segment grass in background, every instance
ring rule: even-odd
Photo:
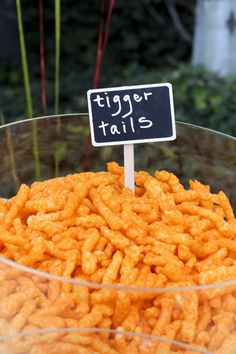
[[[61,26],[61,5],[60,0],[55,0],[55,95],[54,112],[56,116],[59,112],[59,94],[60,74],[60,40],[61,34],[60,36]]]
[[[9,156],[11,169],[11,173],[13,181],[14,181],[16,190],[18,190],[20,186],[20,182],[17,174],[16,163],[15,157],[14,146],[11,133],[11,130],[8,126],[6,129],[6,145],[9,152]],[[5,124],[5,120],[4,115],[2,111],[0,111],[0,125],[4,125]]]
[[[21,2],[20,0],[16,0],[17,12],[18,27],[19,33],[20,46],[22,62],[23,75],[24,79],[25,92],[26,98],[27,108],[28,118],[32,118],[33,116],[33,108],[31,92],[29,76],[28,64],[26,51],[24,35],[23,25],[21,9]]]
[[[55,115],[59,114],[59,102],[60,82],[60,52],[61,30],[61,1],[59,0],[55,0],[55,94],[54,111]],[[55,172],[55,176],[58,177],[59,175],[59,168],[60,160],[58,157],[58,149],[60,149],[60,141],[58,141],[54,146],[55,151],[54,152]],[[57,135],[59,136],[61,129],[61,121],[59,116],[57,119]]]
[[[5,123],[4,115],[3,114],[1,110],[0,111],[0,125],[4,125]]]
[[[27,107],[28,118],[32,118],[33,116],[33,108],[31,92],[29,76],[28,64],[25,43],[23,25],[21,9],[21,2],[20,0],[16,0],[17,13],[18,27],[19,32],[20,46],[22,62],[22,66],[24,81],[26,99]],[[41,175],[41,169],[40,167],[39,152],[37,134],[37,124],[34,120],[32,123],[32,135],[33,151],[35,162],[35,176],[36,180],[39,180]]]

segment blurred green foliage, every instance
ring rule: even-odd
[[[150,71],[146,73],[138,74],[134,72],[130,77],[117,77],[109,83],[112,86],[120,85],[139,84],[162,82],[171,82],[173,86],[176,118],[177,120],[187,122],[217,130],[231,135],[236,136],[236,113],[235,109],[236,105],[236,77],[225,79],[220,78],[216,75],[198,67],[193,68],[191,65],[183,65],[177,69],[162,71]],[[86,90],[77,87],[75,83],[73,86],[68,78],[63,77],[62,82],[64,83],[61,98],[60,110],[62,113],[87,112]],[[15,90],[10,89],[3,93],[2,98],[6,105],[8,101],[7,109],[8,117],[15,117],[24,118],[24,114],[25,104],[23,87],[20,86]],[[33,89],[34,97],[37,97],[37,92],[40,88],[33,84]],[[52,108],[47,112],[53,114],[53,100],[52,102]],[[52,87],[52,82],[47,86]],[[37,101],[41,102],[39,96]]]
[[[236,113],[235,109],[236,105],[236,77],[223,79],[214,74],[198,67],[184,66],[171,74],[171,81],[174,85],[174,89],[176,112],[176,118],[181,121],[189,122],[198,125],[206,127],[226,133],[231,135],[236,136]]]
[[[108,44],[102,64],[102,75],[101,86],[109,86],[115,84],[121,84],[135,74],[139,73],[144,75],[151,70],[159,70],[164,67],[177,67],[180,63],[189,59],[191,52],[191,45],[182,39],[174,25],[166,4],[166,0],[120,0],[116,2],[112,18]],[[86,89],[91,88],[96,60],[97,42],[100,14],[101,0],[80,1],[72,0],[61,1],[61,53],[60,76],[60,113],[86,111]],[[12,63],[8,60],[1,60],[0,71],[0,106],[5,114],[7,121],[25,117],[25,102],[20,57]],[[39,22],[38,1],[32,2],[21,0],[27,53],[29,65],[35,115],[41,115],[40,88],[39,38]],[[56,2],[52,0],[44,0],[46,73],[47,83],[48,114],[53,113],[54,109],[55,39],[54,27],[55,23],[54,7]],[[187,31],[191,34],[193,30],[193,17],[195,1],[173,0],[181,20]]]

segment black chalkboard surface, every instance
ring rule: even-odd
[[[95,146],[116,145],[172,140],[176,139],[173,97],[171,84],[167,83],[163,84],[157,84],[95,89],[89,90],[87,94],[92,144]]]

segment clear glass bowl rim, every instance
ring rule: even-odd
[[[4,129],[6,127],[10,127],[16,125],[20,125],[20,124],[29,122],[34,121],[39,121],[45,119],[61,118],[72,117],[85,117],[85,116],[89,117],[89,113],[67,113],[65,114],[51,115],[29,118],[9,123],[1,125],[0,129]],[[208,128],[190,123],[180,121],[176,120],[176,124],[180,126],[189,127],[197,130],[201,130],[206,132],[207,133],[214,134],[230,140],[236,141],[236,137]]]
[[[145,288],[129,286],[115,285],[104,284],[87,281],[81,281],[76,279],[63,277],[45,272],[39,271],[30,267],[25,266],[0,256],[0,263],[4,264],[9,267],[16,268],[21,271],[33,274],[44,278],[70,283],[75,285],[88,287],[92,289],[98,289],[105,288],[118,291],[137,292],[144,292],[148,293],[153,292],[160,293],[175,292],[198,291],[214,289],[236,285],[236,279],[204,285],[200,285],[157,288]],[[168,342],[190,350],[194,350],[198,353],[209,354],[208,350],[201,349],[191,345],[163,337],[153,335],[143,334],[139,335],[138,333],[120,330],[111,330],[92,328],[50,328],[41,330],[16,333],[4,336],[0,336],[0,343],[1,341],[21,336],[29,336],[35,334],[44,334],[61,331],[72,332],[105,332],[130,335],[135,336],[140,336],[152,340]],[[1,129],[34,121],[38,121],[46,119],[62,118],[71,117],[88,117],[88,113],[67,113],[65,114],[52,115],[29,118],[1,125],[0,128]],[[188,127],[227,139],[234,141],[236,141],[236,137],[211,129],[185,122],[175,121],[178,126]]]
[[[57,280],[63,282],[67,282],[75,285],[84,286],[95,289],[99,289],[104,288],[111,289],[119,291],[140,292],[144,292],[148,293],[153,292],[159,293],[168,292],[193,291],[198,291],[236,285],[236,279],[208,284],[204,285],[197,285],[187,286],[156,288],[146,288],[129,286],[115,285],[104,284],[87,281],[82,281],[71,278],[68,278],[59,276],[45,272],[39,271],[32,268],[17,263],[0,256],[0,262],[7,266],[17,268],[21,271],[33,274],[42,277]],[[88,113],[72,113],[70,114],[64,114],[52,115],[30,118],[2,125],[0,129],[34,121],[38,121],[46,119],[62,118],[71,117],[89,117]],[[204,132],[219,136],[231,140],[236,141],[236,137],[231,136],[214,130],[199,126],[189,123],[177,121],[176,122],[178,125],[204,131]]]

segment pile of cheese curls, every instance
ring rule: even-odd
[[[0,256],[36,270],[79,281],[86,281],[102,285],[96,287],[69,283],[28,273],[0,262],[0,337],[10,334],[49,329],[61,329],[57,332],[13,338],[0,342],[0,353],[9,354],[89,354],[93,353],[112,354],[124,353],[135,354],[168,354],[177,353],[192,354],[204,351],[219,354],[231,354],[235,352],[236,342],[236,285],[232,284],[208,289],[196,287],[231,280],[236,278],[236,220],[230,203],[223,191],[211,194],[210,187],[195,180],[189,180],[189,189],[185,188],[174,174],[166,171],[157,171],[153,177],[146,171],[135,172],[135,194],[124,186],[124,168],[111,161],[107,166],[107,171],[78,173],[41,182],[34,182],[30,187],[23,183],[15,196],[6,201],[0,199]],[[84,328],[96,328],[97,332],[80,332]],[[168,340],[145,338],[144,334],[160,337]],[[181,287],[195,287],[192,291],[181,291]],[[68,332],[64,328],[80,328],[80,331]],[[181,348],[176,342],[182,342],[187,345]],[[132,335],[121,331],[131,331]]]

